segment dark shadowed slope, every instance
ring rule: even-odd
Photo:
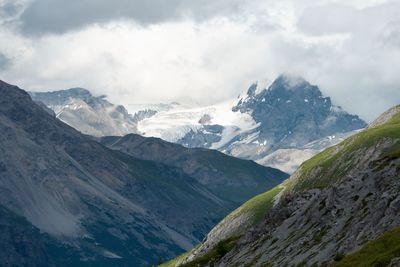
[[[214,150],[196,148],[190,149],[177,144],[167,142],[157,138],[147,138],[134,134],[130,134],[123,137],[104,137],[100,139],[102,143],[113,149],[119,150],[136,158],[154,161],[182,169],[185,173],[194,178],[201,184],[208,188],[215,194],[223,198],[240,204],[253,196],[265,191],[266,188],[271,188],[283,181],[288,175],[276,169],[266,167],[259,165],[252,161],[235,158]]]

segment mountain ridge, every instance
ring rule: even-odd
[[[112,149],[119,150],[136,158],[155,161],[168,165],[182,169],[188,175],[195,178],[201,184],[207,187],[218,196],[240,204],[247,200],[248,198],[264,191],[263,188],[271,188],[288,176],[276,169],[261,166],[252,161],[232,158],[216,150],[210,150],[202,148],[193,148],[189,149],[178,144],[165,142],[161,139],[152,137],[145,137],[135,134],[130,134],[122,137],[104,137],[100,139],[102,143]],[[263,177],[271,177],[269,180]]]

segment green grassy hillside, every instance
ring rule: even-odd
[[[288,190],[305,190],[313,188],[325,188],[337,182],[340,177],[344,177],[349,170],[358,162],[355,160],[361,157],[354,157],[354,152],[365,151],[380,142],[386,140],[394,140],[395,143],[386,151],[381,155],[380,164],[385,164],[388,160],[400,157],[400,113],[396,113],[390,120],[383,124],[372,128],[369,128],[355,135],[350,137],[338,145],[331,147],[318,154],[301,165],[297,175],[296,179],[289,179],[285,184]]]
[[[400,227],[398,227],[381,235],[380,237],[365,244],[361,249],[354,253],[346,256],[342,259],[331,266],[333,267],[364,267],[369,266],[373,267],[388,266],[393,258],[397,258],[400,257]]]

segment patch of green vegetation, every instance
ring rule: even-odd
[[[185,253],[184,253],[179,256],[178,257],[174,259],[159,265],[159,267],[174,267],[181,263],[181,261],[187,257],[190,253],[190,251]]]
[[[394,229],[383,234],[378,238],[367,243],[358,251],[352,254],[345,256],[339,261],[333,264],[332,267],[358,267],[369,266],[374,267],[383,266],[387,266],[393,258],[400,257],[400,226]]]
[[[249,216],[251,221],[251,226],[252,226],[260,222],[265,216],[268,210],[272,208],[275,196],[279,194],[282,189],[281,187],[274,187],[274,188],[266,192],[256,196],[246,202],[240,207],[231,214],[235,217],[245,214]]]
[[[296,179],[289,179],[286,183],[287,188],[291,190],[305,190],[313,188],[325,188],[336,182],[347,174],[357,162],[354,152],[365,150],[375,145],[388,137],[396,142],[388,149],[382,153],[380,160],[380,164],[387,164],[387,162],[400,157],[400,112],[392,117],[389,121],[376,127],[367,129],[349,138],[337,145],[329,148],[318,154],[301,165],[299,174]]]
[[[179,265],[182,267],[194,267],[211,266],[217,261],[227,254],[227,253],[233,249],[237,242],[240,237],[241,236],[235,236],[224,240],[220,241],[214,248],[204,255],[200,257],[199,257],[192,261],[185,264]],[[172,266],[174,265],[170,265],[168,266]]]
[[[341,261],[345,256],[346,255],[340,252],[337,252],[334,258],[334,261],[337,262]]]

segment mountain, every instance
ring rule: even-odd
[[[157,138],[148,138],[134,134],[130,134],[122,137],[102,137],[100,142],[115,150],[119,150],[136,158],[155,161],[169,166],[176,167],[182,170],[188,175],[194,178],[201,184],[211,190],[215,195],[233,202],[241,204],[253,196],[265,191],[265,188],[271,188],[287,178],[287,174],[275,169],[261,166],[252,161],[239,159],[228,156],[218,151],[199,148],[190,149],[177,144],[167,142]],[[269,176],[269,180],[264,178]]]
[[[149,118],[143,120],[138,123],[139,132],[147,136],[154,136],[189,147],[199,147],[217,149],[229,155],[245,159],[250,159],[266,166],[272,166],[291,173],[304,161],[328,146],[336,144],[360,129],[366,127],[366,123],[357,116],[348,114],[338,106],[333,105],[330,97],[324,97],[318,87],[313,85],[301,78],[289,75],[280,75],[268,88],[262,89],[256,84],[251,85],[247,91],[239,96],[238,100],[202,108],[186,108],[178,105],[173,109],[162,111]]]
[[[189,252],[162,266],[385,266],[398,266],[400,255],[399,245],[400,233],[400,104],[386,112],[366,129],[335,146],[329,148],[307,161],[287,180],[277,187],[250,200],[230,214],[215,227],[201,244]]]
[[[78,88],[53,92],[31,93],[33,99],[44,104],[55,112],[58,118],[83,133],[98,137],[107,136],[121,136],[132,133],[136,133],[149,137],[156,137],[191,148],[207,148],[216,149],[226,154],[244,159],[253,160],[260,164],[280,169],[288,173],[293,173],[300,164],[325,148],[338,143],[367,125],[358,116],[349,114],[333,104],[330,98],[323,96],[319,88],[300,77],[285,74],[280,76],[267,88],[261,89],[257,83],[251,85],[249,89],[234,100],[205,107],[188,107],[178,103],[139,105],[127,105],[133,116],[122,106],[116,106],[108,102],[104,96],[94,97],[87,90]]]
[[[293,77],[285,75],[280,75],[272,84],[268,89],[256,94],[257,84],[250,87],[246,96],[239,99],[238,103],[232,110],[236,112],[247,113],[251,114],[253,118],[256,122],[262,124],[257,128],[258,134],[258,139],[266,141],[265,150],[275,150],[276,147],[283,148],[297,147],[305,145],[310,142],[326,136],[330,136],[339,133],[343,133],[366,127],[365,122],[355,115],[351,115],[345,112],[339,107],[333,106],[329,97],[324,97],[317,86],[312,85],[300,77]]]
[[[129,114],[127,110],[122,105],[115,105],[106,100],[104,96],[93,96],[88,90],[80,88],[74,88],[70,89],[50,92],[30,92],[32,99],[37,102],[42,103],[55,112],[57,118],[85,134],[96,136],[115,135],[122,135],[130,133],[136,133],[137,129],[136,125],[139,120],[145,118],[154,114],[154,112],[148,111],[143,111],[135,117]]]
[[[198,243],[215,223],[237,206],[234,202],[221,198],[180,168],[154,161],[138,159],[120,151],[110,149],[62,122],[41,106],[32,101],[29,95],[19,88],[0,81],[0,228],[2,229],[0,245],[0,262],[3,266],[148,266],[162,259],[170,258]],[[279,181],[274,177],[264,177],[265,180]],[[228,165],[224,171],[233,172]],[[260,181],[260,177],[252,177],[256,181]]]

